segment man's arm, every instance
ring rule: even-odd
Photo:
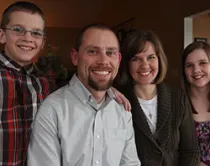
[[[127,112],[126,114],[130,114],[128,117],[128,121],[126,135],[126,140],[124,149],[121,160],[120,165],[121,166],[139,166],[141,165],[137,155],[136,147],[135,142],[133,127],[132,117],[131,114]]]
[[[48,103],[44,102],[42,106],[41,106],[35,119],[33,125],[32,133],[29,146],[27,164],[30,166],[60,166],[61,164],[61,150],[58,135],[57,114],[56,112],[51,106],[52,103]]]

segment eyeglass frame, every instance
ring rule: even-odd
[[[30,30],[26,30],[25,28],[19,27],[18,28],[22,28],[24,30],[21,32],[19,32],[21,34],[17,34],[18,32],[19,31],[14,31],[16,30],[14,29],[18,27],[4,27],[6,28],[1,28],[3,29],[12,31],[11,32],[11,33],[17,36],[25,36],[27,32],[30,32],[31,36],[37,39],[45,38],[46,35],[44,31],[39,31],[43,33],[42,36],[35,36],[34,37],[33,32],[37,32],[38,31]]]

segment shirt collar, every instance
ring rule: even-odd
[[[5,67],[10,68],[17,71],[22,73],[26,73],[30,75],[33,71],[34,68],[32,63],[26,66],[22,66],[17,63],[10,58],[2,51],[0,51],[0,64]]]
[[[76,96],[84,103],[88,102],[92,99],[93,100],[95,100],[91,93],[89,91],[82,83],[76,75],[75,73],[72,78],[69,83],[69,84],[71,88],[71,89]],[[109,88],[106,93],[105,99],[108,103],[109,102],[114,99],[115,99],[115,96],[111,88]]]

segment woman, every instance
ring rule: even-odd
[[[125,41],[123,49],[123,61],[120,70],[120,77],[122,82],[121,90],[129,100],[131,104],[135,134],[135,139],[139,158],[143,166],[197,166],[199,162],[199,152],[194,131],[193,121],[192,119],[190,105],[186,95],[181,90],[173,89],[167,86],[162,82],[165,77],[167,69],[167,60],[159,39],[152,31],[143,31],[137,30],[130,34]]]
[[[184,86],[191,103],[193,114],[193,118],[195,122],[196,134],[200,148],[201,160],[200,166],[210,166],[210,109],[210,83],[209,85],[210,79],[210,47],[208,43],[202,42],[195,42],[186,47],[182,57],[182,75]]]

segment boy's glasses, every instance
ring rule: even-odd
[[[27,33],[25,32],[30,32],[31,36],[35,38],[43,38],[45,35],[43,31],[37,30],[27,30],[21,27],[15,26],[16,27],[6,28],[3,29],[10,30],[12,34],[19,36],[23,36]]]

